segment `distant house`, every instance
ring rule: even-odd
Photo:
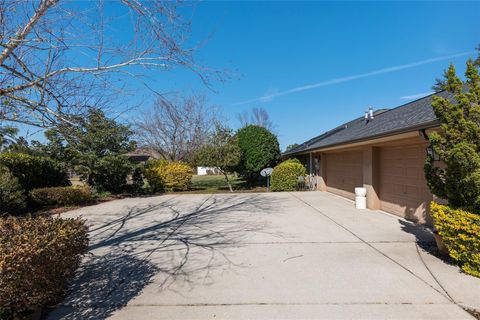
[[[157,159],[161,158],[160,154],[154,150],[146,148],[139,148],[132,152],[131,152],[124,154],[131,161],[135,163],[145,163],[150,159]]]
[[[220,173],[218,169],[219,168],[213,167],[204,167],[198,166],[197,169],[197,175],[215,175]]]
[[[283,154],[284,158],[295,157],[302,161],[311,175],[316,177],[318,190],[331,192],[354,200],[354,187],[367,187],[367,207],[373,209],[380,209],[420,223],[432,224],[428,212],[429,202],[433,200],[433,196],[426,184],[423,168],[427,152],[434,153],[429,146],[428,137],[429,133],[439,130],[439,123],[431,106],[432,95],[420,99],[392,109],[379,110],[350,121],[307,141]],[[448,92],[440,92],[435,95],[452,99]]]

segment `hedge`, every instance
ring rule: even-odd
[[[19,153],[2,153],[0,156],[0,166],[5,166],[18,180],[25,192],[29,191],[36,188],[62,186],[66,186],[70,184],[65,167],[60,163],[50,158],[46,157],[35,156]]]
[[[87,228],[81,219],[65,219],[48,217],[26,218],[7,217],[0,220],[0,318],[21,318],[21,313],[59,300],[65,292],[68,280],[72,277],[80,262],[82,254],[86,252],[88,243]]]
[[[90,187],[84,186],[69,186],[67,187],[56,187],[33,189],[30,193],[30,197],[33,202],[38,205],[76,205],[88,202],[93,200],[93,195]]]
[[[145,170],[145,177],[153,191],[183,191],[188,189],[190,185],[193,174],[192,168],[187,164],[180,162],[169,162],[165,160],[152,160],[147,163]]]
[[[13,176],[9,170],[6,167],[0,166],[0,215],[11,214],[17,214],[21,213],[26,206],[26,198],[24,192],[19,183],[17,178]]]
[[[306,176],[307,173],[305,167],[296,159],[290,159],[281,163],[275,167],[272,173],[271,180],[271,191],[295,191],[298,186],[298,178]]]
[[[451,257],[458,262],[462,269],[467,273],[475,276],[480,277],[480,215],[469,212],[462,209],[455,209],[448,206],[432,202],[430,207],[435,227],[447,248]]]

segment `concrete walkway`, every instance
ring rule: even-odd
[[[423,249],[431,245],[432,237],[429,231],[382,212],[354,209],[352,202],[328,193],[303,192],[293,193],[195,195],[174,195],[120,200],[69,212],[66,216],[82,216],[88,220],[91,232],[91,253],[87,257],[67,299],[48,316],[52,319],[236,319],[472,319],[459,305],[480,309],[480,279],[466,275]]]

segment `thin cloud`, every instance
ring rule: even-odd
[[[333,79],[305,85],[286,90],[264,95],[260,97],[244,101],[239,102],[232,104],[235,106],[242,105],[254,102],[265,102],[273,100],[274,98],[317,88],[336,84],[373,76],[394,72],[432,63],[469,55],[470,55],[476,52],[474,51],[465,52],[446,56],[442,56],[405,64],[384,68],[377,70],[359,74]]]
[[[411,95],[404,96],[400,97],[400,99],[405,100],[413,100],[422,98],[429,95],[433,94],[435,92],[422,92],[424,93],[419,93]]]

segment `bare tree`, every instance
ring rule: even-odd
[[[243,126],[252,125],[256,125],[264,127],[269,130],[273,130],[273,124],[266,109],[259,107],[255,107],[249,112],[246,111],[242,113],[239,113],[237,117],[242,127]]]
[[[82,115],[88,105],[99,106],[128,91],[126,77],[133,77],[139,82],[149,86],[145,79],[146,70],[163,71],[178,66],[189,68],[200,76],[204,81],[208,81],[209,71],[196,65],[193,58],[194,50],[184,47],[189,30],[188,24],[179,13],[179,4],[174,1],[140,0],[125,0],[113,2],[100,0],[94,1],[26,0],[0,0],[0,121],[15,122],[44,127],[50,127],[63,123],[72,124],[72,115]]]
[[[136,122],[136,132],[138,139],[140,145],[151,149],[157,152],[164,158],[168,160],[175,161],[181,160],[188,162],[192,162],[195,153],[206,141],[218,122],[217,111],[214,107],[207,106],[205,97],[201,95],[192,95],[192,96],[181,98],[176,98],[168,100],[163,97],[159,97],[151,110],[143,115],[141,119]]]

